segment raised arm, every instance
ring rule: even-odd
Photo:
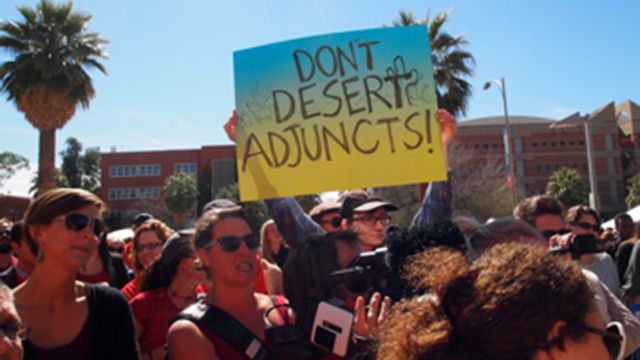
[[[430,183],[425,192],[421,206],[411,222],[411,227],[437,223],[450,219],[452,214],[451,197],[451,189],[450,180]],[[445,166],[449,169],[448,158],[448,148],[457,132],[457,127],[456,120],[448,111],[440,109],[437,114],[437,119],[440,126],[441,141],[445,160]],[[450,171],[447,178],[450,179]]]

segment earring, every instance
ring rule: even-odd
[[[36,258],[36,261],[40,263],[43,262],[44,258],[44,254],[43,253],[39,248],[38,251]]]

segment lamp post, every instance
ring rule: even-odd
[[[484,90],[488,90],[494,84],[500,91],[502,96],[504,113],[506,133],[505,144],[505,152],[506,160],[505,162],[509,170],[509,175],[511,179],[511,183],[513,191],[514,201],[516,200],[516,191],[517,181],[515,171],[514,162],[511,143],[511,138],[509,118],[508,111],[506,91],[505,80],[503,76],[500,80],[494,80],[486,82],[483,87]]]

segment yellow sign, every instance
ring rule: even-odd
[[[237,162],[241,200],[245,201],[357,188],[386,186],[445,180],[446,172],[436,117],[437,107],[427,31],[425,26],[414,26],[371,30],[334,34],[284,42],[241,51],[234,53],[236,104],[239,118],[237,132]]]

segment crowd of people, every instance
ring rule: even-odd
[[[512,218],[493,220],[481,225],[472,218],[452,218],[450,183],[432,182],[425,191],[420,208],[407,228],[394,227],[392,215],[399,207],[364,190],[344,191],[336,201],[321,203],[306,214],[294,198],[266,199],[271,218],[263,224],[250,224],[242,207],[228,199],[215,199],[205,206],[192,229],[173,229],[147,212],[137,216],[130,229],[108,233],[103,224],[104,202],[95,195],[81,189],[56,189],[43,193],[31,203],[21,222],[0,221],[0,330],[0,356],[9,359],[347,359],[622,359],[633,355],[640,344],[640,322],[632,311],[640,305],[640,229],[626,213],[615,217],[615,229],[602,229],[600,215],[584,204],[566,209],[556,200],[543,194],[525,199],[515,207]],[[441,110],[437,113],[445,152],[456,133],[455,118]],[[234,140],[235,115],[224,128]]]

